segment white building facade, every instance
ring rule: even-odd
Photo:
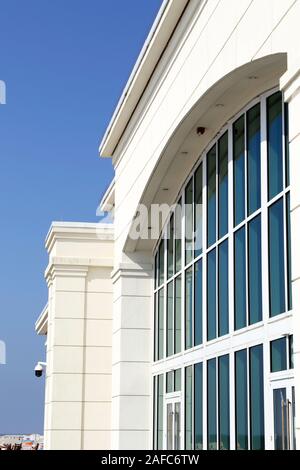
[[[298,44],[300,0],[180,0],[165,0],[100,146],[100,156],[112,158],[116,177],[102,201],[102,208],[114,213],[114,230],[112,282],[112,333],[110,449],[291,449],[300,447],[300,348],[299,318],[300,256],[298,238],[300,227],[300,187],[298,183],[300,143],[300,56]],[[158,205],[165,208],[163,217],[147,217],[141,208],[149,212]],[[143,236],[136,238],[137,221]]]

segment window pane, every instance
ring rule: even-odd
[[[157,294],[155,294],[154,297],[154,361],[157,361],[158,359],[158,315],[157,298]]]
[[[216,146],[214,146],[211,151],[207,155],[207,246],[210,246],[216,242]]]
[[[282,407],[283,409],[283,402],[286,403],[286,388],[281,388],[273,390],[273,399],[274,407],[273,411],[274,415],[274,444],[275,450],[283,450],[287,449],[287,421],[283,412]]]
[[[292,284],[291,263],[291,240],[290,211],[290,193],[288,193],[286,197],[286,216],[287,220],[286,224],[287,230],[287,262],[288,284],[288,310],[292,310],[293,307],[292,302]]]
[[[179,353],[181,350],[181,276],[178,276],[175,281],[175,300],[176,298],[175,305],[175,354]]]
[[[157,449],[162,451],[163,447],[163,412],[164,392],[163,379],[164,379],[163,375],[159,375],[161,376],[158,376],[158,396],[157,405],[158,403],[157,410],[157,426],[158,424],[157,433]]]
[[[175,213],[175,266],[176,272],[180,271],[181,270],[182,262],[182,238],[181,240],[182,234],[182,203],[181,199],[180,199],[176,206]]]
[[[154,277],[154,287],[157,288],[158,284],[158,251],[157,254],[155,256],[155,260]]]
[[[188,264],[193,258],[193,179],[192,177],[186,188],[185,193],[185,263]]]
[[[175,386],[174,391],[177,392],[181,391],[181,369],[177,369],[175,372]]]
[[[287,368],[287,358],[286,341],[286,337],[284,337],[277,340],[271,342],[271,372],[276,372],[280,371],[288,369]]]
[[[193,324],[192,326],[193,310],[193,268],[191,267],[185,271],[185,277],[185,348],[188,349],[193,346],[192,341],[192,332]]]
[[[244,227],[235,233],[235,297],[235,330],[241,329],[246,326],[246,269],[245,246],[245,229]]]
[[[278,92],[268,98],[267,103],[268,134],[268,184],[269,200],[282,191],[283,187],[283,146],[282,135],[283,131],[282,126],[282,96],[281,92]]]
[[[290,184],[290,162],[289,141],[289,107],[288,103],[284,103],[284,112],[285,132],[285,146],[286,166],[286,186],[287,188]]]
[[[164,281],[164,241],[163,239],[160,243],[159,250],[159,285],[161,285]]]
[[[245,216],[245,132],[244,115],[233,125],[233,147],[234,169],[234,217],[235,225],[237,225],[244,220]]]
[[[248,425],[247,402],[247,351],[243,350],[235,353],[235,380],[236,402],[236,450],[248,450]]]
[[[260,103],[247,112],[247,137],[248,159],[248,216],[261,207],[261,144],[260,121]]]
[[[219,450],[229,450],[230,446],[230,426],[229,395],[229,355],[219,357],[219,381],[218,379],[219,387]]]
[[[218,282],[219,290],[218,297],[218,301],[219,323],[218,327],[219,329],[219,336],[227,335],[229,326],[228,321],[228,242],[226,239],[219,247],[219,259]]]
[[[167,356],[171,356],[174,352],[174,326],[173,322],[174,318],[173,305],[174,305],[173,290],[173,280],[172,282],[168,284],[167,291],[167,345]]]
[[[283,213],[283,198],[278,201],[269,208],[269,279],[270,301],[270,316],[272,317],[282,313],[285,311],[285,284],[284,261],[284,236]]]
[[[174,216],[172,216],[170,220],[170,223],[168,229],[167,251],[168,267],[168,278],[172,277],[174,273]]]
[[[259,345],[250,349],[250,399],[251,421],[251,450],[263,450],[265,446],[264,425],[264,386],[263,363],[263,346]]]
[[[216,390],[216,359],[212,359],[207,362],[207,414],[207,425],[208,427],[207,432],[208,446],[208,450],[217,450],[217,416],[216,401],[217,397]]]
[[[289,338],[289,368],[292,369],[294,368],[294,359],[293,342],[293,335],[290,335]]]
[[[195,174],[195,207],[194,211],[195,223],[195,257],[198,257],[202,253],[203,245],[203,239],[202,235],[203,225],[203,205],[202,207],[203,202],[202,197],[203,175],[203,168],[202,163],[198,168]]]
[[[219,238],[221,238],[227,234],[228,230],[228,134],[227,132],[219,141],[219,152],[218,156],[219,160],[219,188],[218,199],[219,207],[218,211],[219,225]]]
[[[157,428],[158,430],[157,421],[157,394],[157,378],[155,375],[153,378],[153,449],[157,449]]]
[[[159,327],[158,336],[158,360],[159,360],[163,359],[164,355],[164,289],[160,289],[158,296],[158,329]]]
[[[216,338],[216,250],[212,250],[208,255],[207,260],[207,337],[208,341]]]
[[[185,450],[193,450],[192,427],[192,400],[193,382],[192,378],[193,372],[193,366],[190,366],[185,369]]]
[[[167,393],[173,393],[174,391],[174,372],[172,371],[173,372],[168,372],[166,375],[166,389]]]
[[[195,408],[194,412],[195,414],[194,418],[195,428],[194,432],[195,436],[195,450],[203,450],[203,380],[202,373],[203,375],[202,363],[200,363],[195,365],[195,377],[194,398],[195,402],[194,406]]]
[[[201,345],[203,340],[202,335],[202,320],[203,322],[202,313],[202,260],[199,260],[195,265],[195,285],[194,283],[195,289],[195,316],[194,320],[195,324],[195,345]]]
[[[249,279],[249,319],[251,325],[262,320],[262,276],[261,253],[261,219],[259,215],[249,223],[248,241],[249,251],[248,261]]]

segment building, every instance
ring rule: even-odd
[[[300,226],[299,158],[300,145],[300,58],[298,45],[300,12],[300,0],[220,0],[165,0],[100,145],[100,157],[112,157],[116,177],[102,201],[102,209],[114,212],[114,230],[110,261],[113,266],[110,278],[107,258],[98,260],[98,270],[105,269],[107,276],[92,277],[101,292],[103,279],[112,292],[112,305],[108,302],[103,310],[100,299],[95,311],[100,316],[97,334],[101,344],[102,311],[112,313],[111,339],[112,362],[91,350],[90,365],[98,370],[104,362],[111,374],[110,416],[102,409],[93,415],[94,434],[100,436],[89,446],[84,409],[88,403],[79,393],[76,407],[60,405],[56,416],[54,399],[46,398],[46,423],[58,419],[53,427],[45,425],[45,448],[64,448],[71,445],[71,435],[77,436],[72,448],[158,449],[300,449],[300,340],[298,310],[300,283],[300,255],[298,242]],[[65,401],[71,403],[78,386],[66,374],[63,384],[53,385],[52,393],[66,386],[71,394]],[[76,327],[83,348],[89,347],[86,318]],[[76,276],[66,279],[70,291],[88,293]],[[67,295],[59,307],[62,316],[73,316]],[[47,352],[47,374],[51,376],[54,360]],[[72,243],[67,257],[77,257],[78,244]],[[110,440],[102,441],[101,431],[105,427]],[[52,314],[52,328],[56,329],[57,319]],[[103,389],[110,390],[109,378]],[[157,207],[165,213],[158,218]],[[70,417],[65,409],[73,409]]]
[[[53,223],[46,239],[46,245],[49,255],[49,263],[45,275],[49,291],[48,303],[35,324],[38,335],[46,335],[46,379],[44,437],[45,449],[53,449],[110,448],[111,412],[112,330],[112,284],[110,276],[113,264],[113,229],[111,225],[73,223]]]

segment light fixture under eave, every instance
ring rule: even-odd
[[[167,191],[169,191],[169,188],[162,188],[162,190],[166,192]]]
[[[188,151],[181,151],[181,155],[188,155]]]
[[[253,76],[249,76],[248,79],[251,80],[256,80],[260,77],[254,75]]]
[[[224,108],[225,106],[225,105],[221,103],[217,103],[216,106],[216,108]]]

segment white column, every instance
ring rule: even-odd
[[[152,295],[152,264],[138,264],[129,262],[120,264],[113,274],[114,294],[113,321],[112,395],[112,449],[126,450],[135,449],[149,449],[151,445],[152,422],[151,415],[151,373],[150,366],[152,358]]]
[[[284,94],[284,100],[289,103],[289,141],[290,163],[291,204],[291,230],[292,256],[292,279],[294,331],[294,353],[295,375],[296,420],[296,431],[297,449],[300,449],[300,57],[298,63],[289,68],[288,72],[282,77],[281,84],[281,88]]]

